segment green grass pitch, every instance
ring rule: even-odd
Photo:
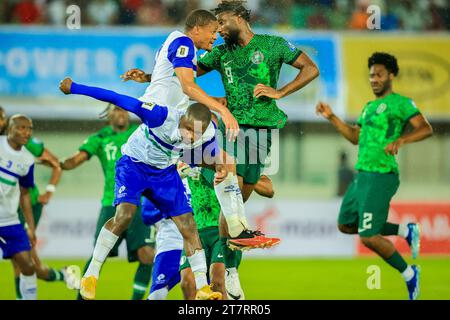
[[[379,258],[369,257],[350,259],[284,259],[278,260],[244,259],[240,269],[240,279],[247,298],[256,300],[275,299],[301,300],[306,299],[379,299],[398,300],[407,299],[406,285],[400,275]],[[103,269],[97,290],[97,299],[129,299],[131,295],[133,275],[138,264],[115,258],[108,261]],[[422,269],[421,286],[421,294],[420,299],[450,299],[450,257],[424,257],[417,260]],[[43,300],[52,299],[70,300],[76,297],[75,291],[68,290],[63,282],[53,283],[38,281],[38,298]],[[0,265],[0,300],[15,299],[12,268],[9,261],[1,260]],[[372,265],[377,265],[380,269],[380,289],[367,289],[367,280],[371,275],[366,270]],[[44,260],[53,267],[59,268],[65,265],[76,264],[82,267],[85,262],[81,260]],[[180,288],[176,286],[169,294],[169,299],[182,299]]]

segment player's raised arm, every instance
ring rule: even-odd
[[[139,117],[148,127],[158,127],[163,123],[167,116],[167,108],[156,105],[151,105],[143,102],[135,98],[117,93],[113,91],[97,87],[88,86],[76,83],[69,78],[66,78],[61,81],[59,88],[65,94],[76,94],[88,96],[102,101],[111,103],[125,110],[133,113]]]
[[[319,102],[316,107],[316,114],[320,115],[326,119],[336,128],[338,132],[353,144],[357,145],[359,140],[360,126],[351,126],[343,121],[338,117],[334,114],[330,106],[323,102]]]
[[[137,68],[134,68],[129,70],[120,76],[123,80],[121,81],[125,82],[131,80],[141,83],[146,83],[151,82],[151,74],[148,74],[144,72],[144,71]]]

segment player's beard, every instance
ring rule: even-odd
[[[239,36],[240,32],[238,29],[231,29],[228,33],[228,37],[225,39],[224,40],[226,44],[230,46],[234,46],[238,45]]]

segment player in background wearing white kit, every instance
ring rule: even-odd
[[[32,120],[23,115],[13,115],[9,120],[7,130],[7,136],[0,136],[0,247],[3,252],[3,259],[12,259],[19,267],[21,272],[19,285],[22,299],[27,300],[33,300],[37,299],[37,279],[34,264],[30,252],[31,248],[36,242],[35,227],[32,213],[30,197],[28,189],[34,187],[34,156],[27,150],[24,147],[32,135]],[[27,232],[20,222],[17,211],[19,203],[23,211],[27,227]]]

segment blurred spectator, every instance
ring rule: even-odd
[[[299,29],[306,29],[308,25],[308,21],[311,16],[315,14],[315,9],[311,2],[307,0],[295,0],[293,6],[290,11],[290,23],[294,28]]]
[[[137,13],[137,23],[140,25],[150,26],[151,25],[162,25],[166,24],[167,19],[166,12],[161,0],[145,0],[143,5],[139,9]]]
[[[52,0],[48,3],[47,8],[47,10],[46,10],[48,22],[55,25],[64,25],[66,21],[67,15],[66,11],[68,6],[72,5],[72,1],[68,0]]]
[[[185,18],[187,15],[187,1],[185,0],[163,0],[163,3],[166,8],[167,14],[167,23],[171,25],[180,25],[184,22]]]
[[[93,0],[88,3],[87,10],[88,15],[90,23],[101,25],[107,25],[114,24],[118,18],[119,8],[116,2],[112,0]]]
[[[137,13],[140,7],[144,4],[144,0],[121,0],[120,2],[119,17],[119,23],[122,24],[128,25],[129,24],[134,24],[136,20]]]
[[[430,10],[431,20],[430,29],[433,30],[444,30],[445,26],[446,14],[446,10],[448,16],[448,5],[445,1],[439,0],[431,0],[430,3]],[[447,6],[447,11],[446,9]]]
[[[427,21],[430,21],[430,16],[428,11],[423,10],[418,6],[414,6],[413,0],[403,0],[400,4],[396,9],[397,14],[400,20],[401,27],[405,30],[412,31],[418,31],[426,29]]]
[[[350,28],[356,30],[363,30],[367,29],[367,21],[369,17],[368,12],[367,14],[367,9],[369,5],[370,4],[368,0],[358,0],[356,6],[356,8],[352,14],[349,25]]]
[[[349,17],[349,1],[347,0],[334,0],[329,9],[327,15],[328,15],[330,24],[330,28],[336,30],[341,30],[346,28],[347,20],[348,15]]]
[[[347,154],[345,151],[341,151],[340,155],[339,156],[338,181],[337,196],[342,197],[345,193],[352,182],[354,178],[354,172],[352,168],[350,166],[347,161]]]
[[[399,29],[400,22],[398,17],[393,11],[390,7],[385,7],[387,8],[383,11],[384,13],[381,18],[381,29],[387,31],[395,30]]]
[[[394,30],[401,29],[414,31],[433,30],[450,30],[450,0],[335,0],[248,0],[245,6],[251,10],[251,24],[255,27],[291,27],[298,29],[367,30],[367,19],[371,16],[367,12],[367,8],[371,5],[375,5],[380,8],[382,15],[382,30]],[[0,23],[49,23],[59,25],[63,24],[67,14],[65,10],[68,5],[75,4],[81,7],[82,19],[90,23],[104,25],[114,24],[155,26],[162,25],[182,25],[188,13],[195,9],[201,8],[210,10],[223,0],[33,0],[1,0],[0,5]]]
[[[32,0],[22,0],[17,3],[14,7],[12,15],[12,22],[16,23],[27,24],[34,24],[42,22],[42,14],[41,10],[37,4]]]
[[[278,2],[274,2],[270,0],[264,0],[261,2],[261,6],[256,20],[254,20],[254,26],[256,27],[260,26],[265,27],[272,27],[283,24],[287,22],[287,18],[284,14],[285,7],[283,5],[283,0],[281,0]]]

